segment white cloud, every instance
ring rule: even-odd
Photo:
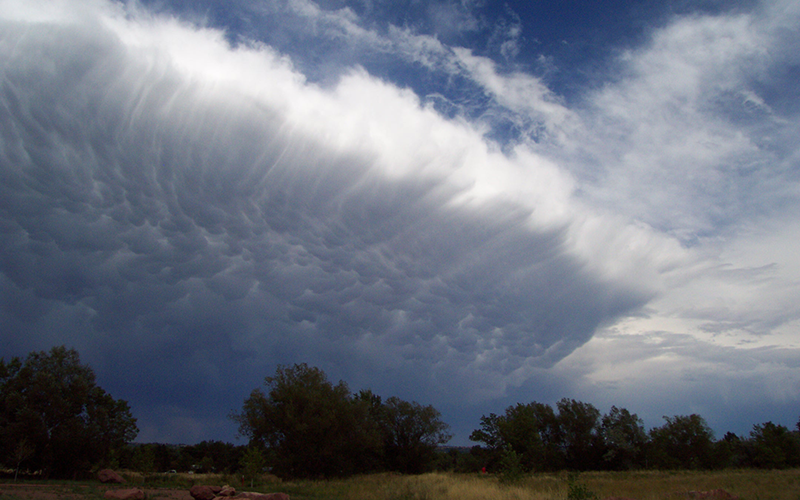
[[[749,117],[740,95],[748,95],[750,103],[759,102],[760,97],[749,87],[752,76],[764,71],[769,37],[760,31],[749,15],[681,18],[653,35],[652,41],[644,47],[627,53],[620,62],[618,79],[589,97],[590,108],[584,114],[587,136],[582,142],[595,162],[573,170],[586,181],[582,189],[604,204],[687,241],[726,227],[770,197],[761,193],[776,172],[771,172],[772,152],[752,120],[761,120],[761,116]],[[755,191],[757,198],[748,201]]]
[[[590,338],[597,325],[642,303],[639,289],[589,270],[570,244],[572,179],[555,164],[524,146],[504,155],[464,118],[446,119],[422,104],[414,94],[355,69],[327,89],[308,83],[291,62],[266,46],[242,43],[231,49],[220,32],[130,10],[108,8],[69,23],[3,20],[4,87],[0,99],[3,118],[2,206],[5,237],[0,248],[4,295],[30,303],[22,312],[13,301],[4,304],[3,316],[21,336],[13,340],[17,348],[42,348],[43,332],[61,321],[63,342],[85,345],[126,367],[147,358],[144,377],[158,379],[166,370],[157,359],[204,359],[185,377],[221,392],[219,371],[234,358],[255,370],[252,360],[354,363],[355,379],[409,387],[403,396],[451,401],[462,381],[475,388],[471,402],[501,395],[537,367],[550,366]],[[364,369],[372,365],[387,368],[379,378]],[[135,392],[129,381],[115,383]]]
[[[788,139],[797,129],[797,112],[765,97],[780,95],[781,60],[791,66],[791,57],[782,51],[787,34],[774,26],[787,24],[786,16],[778,22],[775,5],[750,14],[681,17],[654,33],[651,42],[625,54],[615,69],[619,73],[601,90],[587,96],[587,106],[578,113],[583,121],[580,153],[561,150],[562,165],[569,165],[585,203],[642,223],[645,229],[634,236],[587,231],[576,242],[587,254],[595,249],[610,254],[601,267],[611,273],[616,263],[657,286],[652,300],[642,310],[607,327],[554,368],[576,382],[576,391],[609,403],[645,409],[648,425],[659,425],[659,415],[696,412],[708,416],[715,427],[742,432],[759,418],[786,420],[788,408],[797,404],[797,329],[800,319],[796,298],[800,293],[797,223],[792,215],[798,207],[798,146]],[[635,260],[614,257],[618,249],[638,242],[652,251],[641,253],[656,275],[637,274]],[[781,14],[797,20],[797,10]],[[641,236],[651,234],[650,244]],[[771,407],[780,415],[768,415]]]
[[[404,396],[455,402],[465,396],[452,388],[470,386],[469,404],[522,391],[540,377],[557,377],[556,385],[602,388],[609,399],[645,385],[657,393],[706,376],[725,388],[738,381],[751,388],[797,385],[791,372],[798,315],[797,225],[791,220],[798,201],[796,132],[798,117],[768,93],[774,68],[789,57],[774,44],[791,39],[770,8],[760,13],[678,18],[654,33],[649,44],[625,53],[605,85],[571,108],[534,75],[505,71],[492,60],[407,28],[389,26],[383,36],[350,10],[326,11],[306,0],[284,4],[325,38],[400,56],[442,74],[469,80],[534,139],[502,149],[486,138],[487,123],[442,116],[412,92],[377,78],[355,65],[324,85],[312,84],[290,59],[270,47],[243,40],[233,49],[222,33],[117,4],[87,1],[70,13],[63,2],[30,4],[5,0],[0,6],[0,54],[4,83],[0,96],[1,213],[0,278],[3,318],[25,335],[6,340],[21,349],[52,341],[53,324],[74,325],[61,338],[116,359],[127,349],[202,360],[186,379],[202,380],[223,392],[221,369],[233,359],[263,376],[264,362],[310,360],[334,368],[355,386],[400,387]],[[691,382],[671,398],[699,401],[718,385]],[[163,420],[181,422],[182,412],[165,409]],[[765,392],[766,397],[791,400],[791,395]],[[798,14],[786,3],[781,16]],[[737,368],[751,353],[757,361]]]
[[[432,2],[428,5],[427,10],[429,21],[431,25],[431,32],[438,33],[448,36],[478,30],[481,24],[480,18],[476,17],[473,11],[477,2],[473,0],[461,0],[460,2],[450,1]]]
[[[500,74],[492,60],[486,57],[476,56],[468,49],[454,48],[456,61],[470,77],[502,106],[520,115],[533,119],[534,127],[543,129],[529,132],[539,140],[562,143],[577,125],[572,112],[563,105],[558,97],[539,79],[527,74],[516,72],[509,75]]]
[[[797,375],[797,348],[775,346],[740,348],[705,341],[690,333],[673,333],[661,331],[642,331],[643,322],[632,317],[610,329],[600,331],[593,339],[559,363],[553,370],[573,382],[572,390],[576,397],[591,401],[602,407],[624,406],[644,417],[646,427],[661,425],[663,415],[698,413],[706,418],[719,436],[729,431],[745,435],[754,424],[769,420],[789,426],[796,424],[797,391],[800,386],[800,379]]]
[[[364,28],[360,25],[359,18],[350,8],[346,7],[331,12],[322,10],[315,2],[308,0],[289,0],[287,4],[288,9],[312,23],[312,30],[324,30],[326,35],[333,38],[345,38],[352,43],[354,41],[369,45],[373,50],[382,48],[386,49],[386,41],[375,32]]]

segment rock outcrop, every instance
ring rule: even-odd
[[[222,487],[222,488],[217,494],[218,496],[223,497],[234,497],[236,494],[236,490],[232,487],[228,485],[226,485]]]
[[[196,500],[212,500],[218,496],[217,494],[223,489],[219,486],[201,485],[195,485],[190,488],[189,492],[192,497]]]
[[[234,488],[227,485],[222,487],[206,485],[195,485],[189,491],[190,495],[196,500],[291,500],[287,494],[278,492],[278,493],[237,492]]]

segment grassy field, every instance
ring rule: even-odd
[[[572,488],[567,474],[539,474],[525,477],[513,484],[503,484],[495,477],[491,476],[436,473],[417,476],[372,475],[338,481],[286,483],[273,485],[298,499],[391,500],[589,500],[593,498],[622,497],[643,500],[677,500],[690,497],[689,492],[722,489],[744,500],[800,500],[800,470],[780,471],[759,471],[748,470],[713,472],[655,472],[649,471],[622,473],[594,472],[582,474],[572,480]]]
[[[800,500],[800,470],[774,471],[738,470],[734,471],[694,472],[681,471],[671,472],[644,471],[619,473],[601,472],[584,473],[572,478],[566,473],[529,475],[512,484],[500,482],[497,477],[491,475],[436,473],[413,476],[389,474],[375,474],[339,480],[317,481],[281,481],[273,477],[266,477],[251,490],[264,492],[282,491],[289,494],[293,500],[485,500],[600,500],[610,497],[621,497],[642,500],[677,500],[693,498],[689,492],[722,489],[744,500]],[[187,476],[182,474],[164,478],[153,475],[146,477],[129,476],[128,486],[158,489],[164,493],[151,494],[151,498],[168,497],[166,489],[186,489],[193,484],[230,484],[240,490],[250,490],[249,484],[243,487],[236,476],[204,475]],[[18,491],[7,491],[0,483],[0,500],[26,500],[27,496]],[[89,486],[84,499],[102,498],[102,491]],[[70,489],[73,494],[82,490],[74,486]],[[52,484],[52,488],[66,488],[62,484]]]

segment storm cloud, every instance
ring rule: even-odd
[[[662,314],[706,280],[752,284],[780,263],[755,263],[748,278],[743,260],[725,259],[697,241],[718,236],[752,214],[743,192],[795,177],[797,153],[766,145],[769,138],[795,130],[794,121],[774,121],[775,109],[733,84],[713,94],[739,97],[772,128],[742,135],[746,127],[689,100],[707,79],[657,87],[652,71],[679,30],[740,41],[721,57],[701,53],[696,64],[753,58],[760,41],[733,37],[749,26],[743,17],[712,25],[675,24],[630,58],[628,79],[587,96],[582,109],[569,109],[539,79],[520,73],[505,75],[489,60],[460,48],[444,48],[419,34],[369,31],[353,12],[302,11],[348,31],[354,41],[374,37],[384,49],[415,60],[425,57],[433,71],[467,78],[504,114],[517,116],[533,139],[501,144],[490,138],[492,121],[444,114],[428,100],[354,65],[341,70],[334,82],[310,81],[286,55],[259,41],[243,39],[232,45],[227,33],[132,5],[103,2],[3,2],[0,17],[0,278],[2,354],[19,354],[60,344],[74,346],[99,373],[102,386],[131,402],[147,440],[188,441],[232,435],[226,415],[280,363],[309,362],[352,385],[451,408],[474,407],[530,393],[530,385],[550,379],[550,390],[580,390],[592,376],[571,370],[570,359],[603,349],[594,344],[576,353],[600,331],[612,339],[631,318],[655,319],[654,303]],[[676,306],[684,317],[704,318],[699,330],[718,333],[721,325],[759,324],[766,330],[798,319],[796,306],[773,325],[717,310]],[[770,156],[786,166],[777,177],[759,167]],[[742,174],[741,183],[719,169],[722,163]],[[797,201],[783,183],[784,203]],[[644,326],[645,336],[665,326]],[[673,108],[679,119],[658,112]],[[627,339],[624,352],[639,341]]]

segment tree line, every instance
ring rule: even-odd
[[[244,457],[247,447],[220,441],[210,440],[191,445],[154,443],[142,443],[130,444],[124,448],[109,466],[115,469],[129,470],[147,474],[153,473],[188,472],[201,474],[206,473],[235,473],[241,470],[244,464]]]
[[[406,402],[394,397],[383,400],[369,390],[351,394],[344,381],[334,386],[320,369],[303,364],[278,368],[277,374],[264,380],[269,392],[255,390],[245,402],[243,412],[231,416],[240,424],[240,433],[250,439],[250,445],[264,452],[275,473],[287,477],[310,477],[340,475],[386,470],[408,473],[417,473],[435,469],[498,472],[526,472],[568,470],[701,469],[744,467],[777,468],[800,467],[800,421],[794,430],[769,422],[754,426],[749,436],[741,437],[729,432],[718,441],[704,419],[698,414],[664,417],[665,423],[646,432],[641,418],[625,409],[614,406],[604,415],[592,404],[565,398],[552,405],[536,402],[509,406],[501,416],[493,413],[481,417],[479,428],[471,433],[470,440],[479,443],[467,452],[436,447],[449,441],[448,427],[433,407]]]
[[[641,419],[624,408],[613,407],[604,416],[591,404],[565,398],[556,403],[556,407],[536,402],[511,406],[501,415],[491,414],[480,418],[480,427],[469,436],[471,440],[483,444],[472,449],[470,453],[490,470],[501,472],[509,468],[517,468],[522,471],[585,470],[671,469],[771,468],[800,467],[800,422],[795,430],[771,422],[755,425],[749,436],[741,437],[729,432],[718,441],[702,416],[695,414],[664,417],[665,423],[646,432]]]
[[[139,432],[127,402],[115,399],[96,385],[93,369],[80,363],[77,351],[61,346],[48,351],[32,352],[25,358],[0,359],[0,462],[16,474],[21,469],[39,471],[46,477],[81,477],[98,468],[109,467],[148,472],[184,471],[238,473],[253,476],[268,470],[283,478],[317,478],[383,471],[418,473],[434,470],[485,471],[505,474],[562,470],[703,469],[736,467],[781,468],[800,467],[800,422],[795,430],[771,422],[755,425],[748,436],[741,437],[729,432],[717,441],[703,417],[695,414],[664,417],[664,424],[645,432],[641,418],[625,409],[614,407],[604,416],[591,404],[565,398],[552,405],[536,402],[509,406],[503,414],[484,415],[469,439],[479,444],[470,448],[442,448],[450,440],[449,428],[434,407],[391,397],[384,399],[368,389],[352,393],[345,382],[331,383],[321,369],[302,364],[282,366],[245,400],[241,411],[230,415],[249,444],[241,446],[210,440],[194,445],[130,444]]]

